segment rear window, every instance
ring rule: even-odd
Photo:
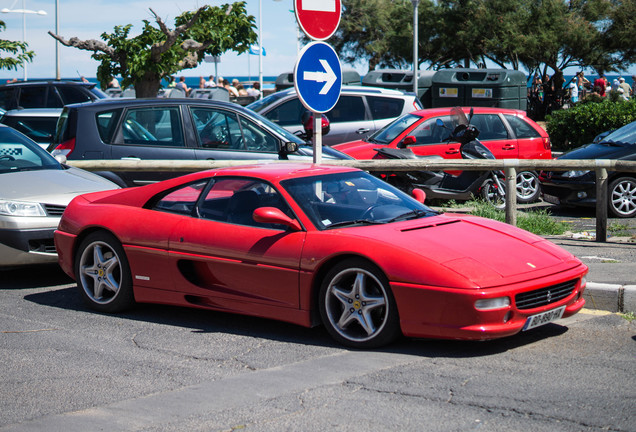
[[[49,144],[52,140],[56,128],[57,118],[18,116],[20,117],[5,116],[2,121],[5,124],[17,130],[38,143],[45,144]]]
[[[58,86],[57,89],[61,96],[65,105],[70,104],[86,102],[92,101],[92,99],[87,92],[86,92],[81,88],[68,85],[64,86]]]
[[[374,120],[398,117],[402,114],[405,101],[402,99],[382,97],[372,96],[367,96],[367,100]]]
[[[517,139],[518,138],[538,138],[542,136],[537,131],[529,124],[522,119],[516,116],[512,115],[505,115],[506,119],[510,125]]]
[[[14,96],[14,88],[9,88],[4,88],[0,89],[0,108],[7,110],[18,108]]]

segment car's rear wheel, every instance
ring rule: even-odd
[[[636,179],[629,177],[621,177],[611,182],[609,189],[609,207],[612,214],[621,218],[630,218],[636,216]]]
[[[131,274],[127,258],[121,244],[112,234],[104,232],[96,232],[87,236],[80,244],[75,260],[75,272],[79,291],[85,301],[91,308],[104,312],[118,312],[130,307],[134,304],[134,299]]]
[[[399,317],[396,303],[389,287],[388,281],[384,275],[377,267],[362,259],[348,259],[333,267],[328,273],[322,283],[319,295],[319,305],[322,321],[330,335],[337,341],[344,345],[357,348],[370,348],[385,345],[395,340],[400,334]]]
[[[538,200],[540,193],[540,185],[538,177],[535,173],[528,171],[522,171],[517,176],[517,203],[525,204],[534,202]]]

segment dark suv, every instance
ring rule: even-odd
[[[7,111],[15,109],[48,108],[61,108],[66,105],[77,103],[94,101],[100,99],[107,98],[107,95],[93,83],[86,83],[75,81],[28,81],[24,82],[9,83],[0,86],[0,108]]]
[[[60,117],[53,142],[48,149],[54,156],[63,155],[70,160],[128,159],[139,160],[250,160],[285,159],[312,159],[313,148],[298,137],[250,110],[233,103],[189,98],[185,99],[111,99],[88,103],[70,105],[64,108]],[[154,182],[179,175],[179,173],[130,171],[132,172],[104,172],[100,174],[121,186],[134,186]],[[323,149],[323,158],[351,159],[340,152],[327,147]]]

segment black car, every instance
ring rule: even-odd
[[[107,95],[93,83],[87,83],[76,81],[62,81],[51,80],[47,81],[32,81],[9,83],[0,86],[0,107],[4,110],[41,108],[57,108],[61,109],[64,105],[93,101],[100,99],[107,98]]]
[[[565,172],[552,172],[542,173],[540,178],[544,195],[544,200],[551,203],[575,206],[596,206],[596,197],[595,172],[588,170],[574,170]],[[562,155],[557,159],[605,159],[631,161],[636,161],[636,121],[616,130],[602,138],[597,142],[577,148]],[[614,216],[624,218],[636,216],[636,173],[624,172],[610,172],[608,177],[609,187],[608,199],[609,203],[609,209]]]
[[[111,99],[88,103],[70,105],[64,108],[60,117],[53,142],[48,149],[53,155],[63,155],[70,160],[130,159],[137,160],[225,160],[312,159],[313,147],[298,137],[250,110],[233,103],[189,98],[185,99],[158,98],[154,99]],[[180,173],[131,171],[127,172],[105,172],[100,174],[121,186],[135,186],[155,182],[176,176]],[[323,158],[351,159],[342,153],[325,146],[323,150]]]

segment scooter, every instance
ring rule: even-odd
[[[505,184],[503,171],[463,171],[460,175],[455,176],[445,172],[421,171],[413,172],[386,172],[375,174],[408,193],[415,187],[424,190],[428,199],[437,199],[465,201],[478,196],[500,208],[505,205]],[[457,108],[453,110],[451,116],[459,123],[449,136],[448,141],[456,141],[460,143],[460,154],[463,159],[495,159],[493,153],[478,140],[479,131],[475,126],[470,124],[463,111]],[[417,156],[408,148],[377,148],[375,159],[444,159],[440,156]],[[438,119],[436,123],[440,127],[447,128],[442,120]],[[469,117],[472,118],[472,109]]]

